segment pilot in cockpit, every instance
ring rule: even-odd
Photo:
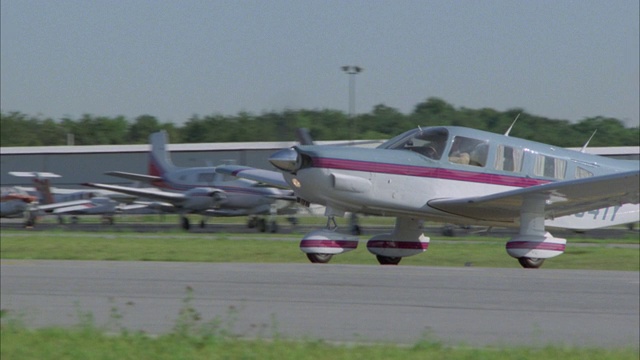
[[[432,136],[435,134],[426,133],[419,133],[411,139],[405,143],[404,148],[418,153],[427,157],[435,160],[439,160],[441,156],[445,146],[446,142],[446,137]]]

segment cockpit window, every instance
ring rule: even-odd
[[[425,128],[427,129],[418,128],[406,132],[380,145],[379,148],[398,150],[408,150],[416,152],[422,155],[435,160],[439,160],[443,153],[449,134],[445,128]]]

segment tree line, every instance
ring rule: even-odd
[[[351,116],[341,111],[328,109],[312,110],[287,110],[257,114],[242,112],[231,116],[216,114],[204,116],[194,115],[181,126],[168,122],[162,123],[152,115],[142,115],[132,120],[122,116],[108,117],[86,114],[77,119],[66,118],[58,119],[36,117],[17,112],[0,112],[0,146],[44,146],[67,145],[71,138],[74,145],[147,144],[149,134],[163,129],[168,132],[172,143],[280,141],[294,141],[295,128],[308,128],[312,137],[316,140],[386,139],[417,126],[451,125],[469,127],[496,133],[504,133],[517,116],[518,121],[509,135],[563,147],[580,147],[597,130],[589,146],[638,146],[640,142],[640,131],[638,127],[628,128],[618,119],[599,116],[584,119],[576,123],[533,115],[516,108],[500,112],[490,108],[472,109],[454,106],[439,98],[429,98],[417,105],[410,114],[404,114],[396,109],[382,104],[374,106],[370,112]]]

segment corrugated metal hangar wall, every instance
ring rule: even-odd
[[[95,146],[12,147],[0,147],[0,186],[31,186],[30,178],[20,178],[7,174],[11,171],[31,171],[52,172],[63,176],[52,180],[52,186],[64,188],[78,188],[80,183],[95,182],[114,184],[131,184],[128,180],[103,174],[108,171],[120,171],[147,174],[150,145],[99,145]],[[191,167],[213,166],[229,163],[271,170],[275,170],[268,161],[269,156],[280,149],[295,146],[295,142],[254,142],[250,143],[211,143],[189,144],[167,144],[171,159],[176,166]],[[350,144],[358,145],[375,146],[382,141],[355,141]],[[345,141],[324,141],[317,144],[345,144]]]
[[[52,185],[58,187],[76,187],[83,182],[98,182],[116,184],[129,184],[127,180],[105,175],[105,171],[122,171],[146,174],[148,166],[149,145],[126,145],[124,146],[71,146],[2,148],[0,155],[0,185],[5,186],[19,185],[28,186],[32,183],[30,179],[16,177],[8,174],[9,171],[45,171],[60,174],[62,178],[53,179]],[[208,144],[168,144],[168,150],[175,166],[189,167],[214,166],[229,162],[235,164],[267,169],[273,169],[267,160],[270,155],[281,148],[292,146],[293,143],[258,143]]]

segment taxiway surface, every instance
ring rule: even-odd
[[[539,345],[558,344],[582,346],[639,346],[640,312],[639,272],[547,270],[341,265],[137,262],[1,260],[0,265],[0,306],[12,316],[20,317],[28,326],[75,325],[91,313],[97,324],[109,330],[129,329],[155,333],[170,332],[176,324],[181,308],[194,309],[200,318],[196,323],[219,322],[218,328],[243,337],[267,337],[278,336],[346,342],[384,342],[412,344],[421,339],[437,340],[454,345]]]

